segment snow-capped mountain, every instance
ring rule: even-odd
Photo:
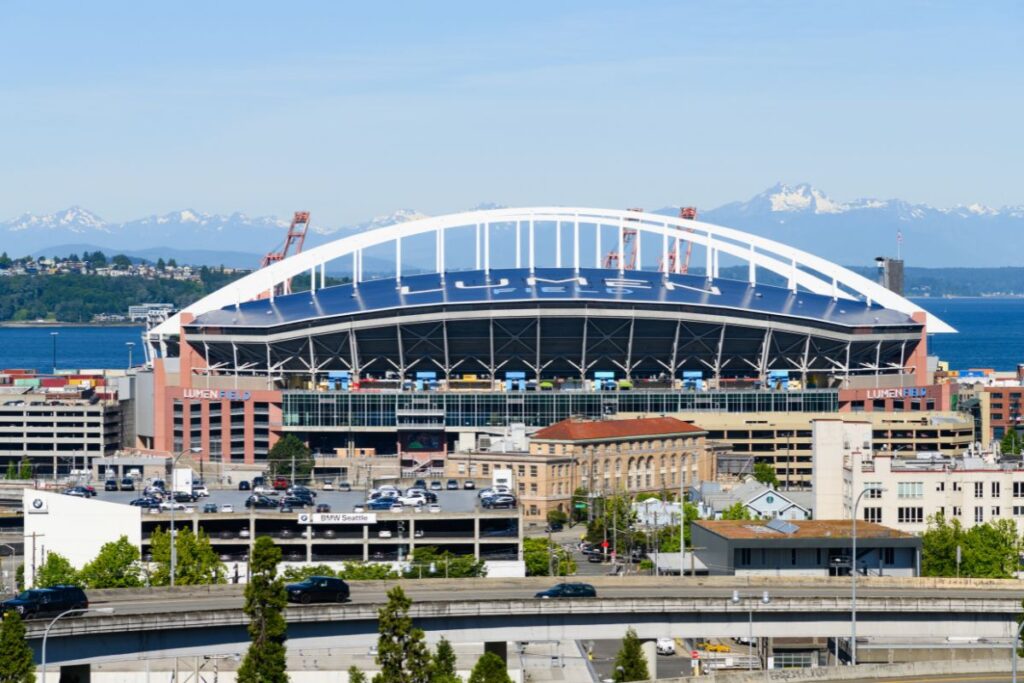
[[[1020,265],[1014,248],[1024,234],[1024,206],[994,208],[976,204],[940,208],[893,199],[863,198],[839,200],[808,184],[790,185],[779,183],[745,201],[732,202],[713,209],[700,208],[699,218],[708,222],[738,228],[789,244],[845,265],[866,265],[879,255],[895,255],[898,234],[902,237],[901,252],[909,266],[991,266]],[[251,252],[254,267],[262,254],[281,244],[288,220],[272,216],[250,217],[243,213],[211,214],[189,209],[113,224],[79,206],[45,215],[25,214],[0,224],[0,250],[15,255],[49,252],[81,252],[85,244],[112,251],[138,252],[165,249],[187,249],[208,255],[232,249],[234,264]],[[415,209],[404,209],[353,225],[328,226],[314,220],[306,244],[312,247],[351,233],[428,217]],[[502,208],[497,203],[482,203],[472,208],[479,210]],[[665,207],[656,212],[676,216],[679,207]]]

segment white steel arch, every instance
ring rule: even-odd
[[[616,242],[608,246],[618,251],[618,271],[625,269],[625,235],[628,229],[661,237],[662,266],[648,271],[679,272],[678,257],[673,271],[664,255],[674,249],[678,256],[679,242],[688,241],[704,248],[706,273],[710,280],[718,276],[720,254],[725,253],[747,263],[750,284],[756,284],[756,268],[763,268],[786,278],[790,290],[802,289],[838,299],[859,299],[907,314],[924,313],[929,333],[949,333],[957,330],[911,301],[854,272],[802,250],[739,230],[699,221],[634,211],[572,207],[529,207],[466,212],[411,221],[351,235],[292,256],[250,274],[197,301],[181,311],[196,316],[268,295],[273,300],[275,286],[308,271],[315,293],[318,268],[322,289],[328,264],[343,258],[350,259],[355,288],[363,279],[363,250],[393,242],[396,279],[401,282],[402,241],[417,235],[435,233],[435,270],[443,276],[446,271],[444,231],[469,227],[475,230],[474,254],[477,267],[489,271],[492,263],[490,232],[494,224],[516,223],[516,264],[520,265],[520,243],[526,243],[528,269],[534,270],[537,253],[550,253],[551,246],[556,246],[557,264],[567,268],[561,245],[562,231],[567,227],[573,236],[572,267],[579,271],[585,258],[579,247],[580,233],[585,229],[596,231],[594,262],[601,258],[601,232],[610,226],[618,230]],[[180,334],[181,312],[156,327],[148,334],[151,341]],[[555,223],[558,245],[539,244],[535,228],[538,223]],[[524,226],[527,233],[525,240],[520,233]],[[642,270],[642,256],[635,267]]]

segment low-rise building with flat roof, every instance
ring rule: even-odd
[[[852,564],[852,522],[848,520],[701,520],[691,523],[692,542],[696,553],[711,575],[825,576],[849,575]],[[919,576],[921,544],[920,537],[874,523],[860,522],[857,526],[857,546],[856,569],[860,575]]]

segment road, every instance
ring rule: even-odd
[[[598,596],[611,598],[720,599],[725,603],[731,600],[734,584],[737,589],[750,591],[750,587],[745,581],[709,583],[700,579],[672,577],[596,577],[589,579],[597,588]],[[526,579],[477,579],[404,581],[400,582],[412,601],[450,601],[454,598],[467,601],[532,599],[533,594],[558,582],[549,578]],[[113,607],[121,614],[143,614],[172,609],[176,611],[198,611],[241,608],[242,602],[240,587],[229,586],[211,595],[202,594],[190,596],[172,595],[157,591],[150,595],[125,591],[125,597],[100,595],[92,597],[93,604]],[[966,589],[950,589],[895,587],[874,587],[867,585],[858,588],[858,597],[862,599],[893,597],[912,599],[1001,599],[1019,597],[1019,587]],[[849,597],[849,585],[838,581],[837,585],[791,584],[765,587],[775,601],[791,598],[832,598],[846,601]],[[374,604],[386,601],[386,592],[398,582],[390,581],[352,582],[351,604]],[[291,609],[306,609],[297,604]]]

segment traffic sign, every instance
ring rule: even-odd
[[[609,543],[607,540],[603,540],[605,541],[602,541],[601,546],[603,548],[608,548],[610,544]]]
[[[574,505],[575,509],[581,509],[579,510],[586,509],[588,505],[584,502],[576,502]]]
[[[700,652],[696,650],[692,650],[690,654],[692,660],[699,660],[700,656]]]

